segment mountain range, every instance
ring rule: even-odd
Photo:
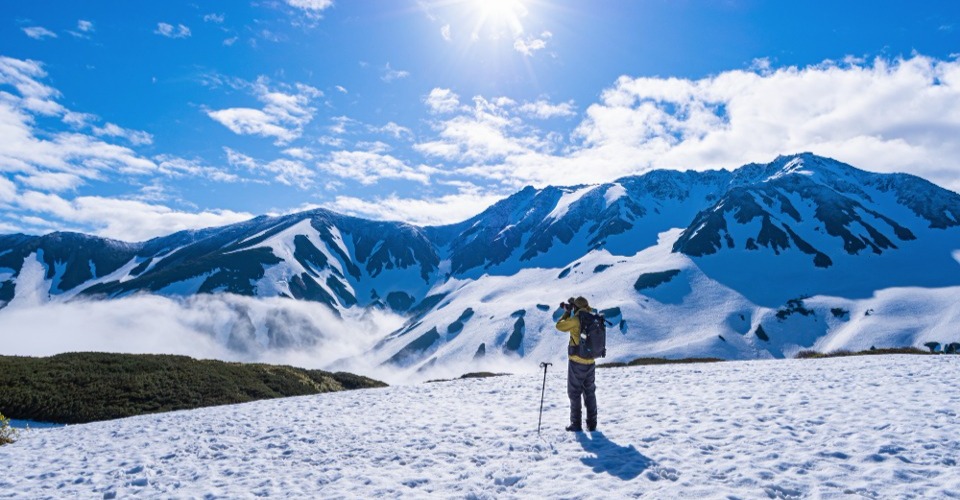
[[[521,360],[563,359],[566,344],[552,329],[562,300],[583,294],[615,324],[608,339],[612,361],[647,356],[784,357],[803,349],[856,349],[960,340],[952,327],[960,315],[960,195],[912,175],[873,173],[805,152],[732,170],[692,171],[659,170],[603,184],[523,189],[465,222],[443,226],[420,227],[400,222],[372,221],[319,209],[276,217],[263,216],[228,226],[180,232],[143,242],[133,243],[62,231],[41,236],[0,235],[0,308],[79,300],[114,300],[142,293],[185,298],[202,294],[231,294],[307,301],[344,318],[356,310],[382,309],[404,316],[404,326],[380,338],[364,355],[370,361],[416,374],[496,366]],[[238,350],[291,348],[289,325],[275,319],[266,338],[256,333],[263,318],[247,317],[248,328],[232,328],[223,342]],[[315,336],[322,324],[292,335]]]

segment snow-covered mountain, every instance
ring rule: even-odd
[[[960,196],[912,175],[871,173],[807,152],[729,171],[655,171],[605,184],[537,189],[528,187],[461,224],[423,228],[397,222],[375,222],[317,210],[280,217],[261,217],[231,226],[179,233],[141,243],[127,243],[70,233],[0,236],[0,305],[69,301],[78,297],[115,299],[143,292],[177,297],[220,292],[259,297],[286,297],[313,302],[341,316],[367,308],[385,308],[407,317],[407,324],[378,341],[365,358],[418,375],[496,367],[521,360],[561,359],[566,348],[552,328],[560,300],[582,294],[616,323],[609,341],[612,360],[646,355],[671,356],[709,355],[730,358],[781,357],[803,348],[863,348],[960,340],[949,325],[959,319],[960,279]]]

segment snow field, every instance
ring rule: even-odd
[[[597,370],[600,432],[573,435],[562,431],[568,416],[564,366],[552,366],[547,378],[542,437],[536,434],[542,371],[504,377],[423,384],[258,402],[27,432],[16,444],[0,448],[0,461],[6,469],[0,480],[0,497],[56,498],[191,497],[400,498],[954,498],[960,496],[960,423],[958,419],[960,356],[877,356],[818,360],[780,360],[604,369]]]

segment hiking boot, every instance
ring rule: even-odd
[[[592,432],[596,431],[597,427],[597,423],[594,419],[594,421],[587,420],[587,427],[588,431]]]
[[[574,424],[572,423],[566,427],[565,430],[569,432],[583,432],[583,430],[580,424]]]

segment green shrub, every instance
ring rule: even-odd
[[[808,297],[801,297],[799,298],[788,300],[785,308],[780,309],[776,312],[776,316],[780,321],[784,320],[789,316],[793,314],[800,314],[804,316],[814,315],[814,311],[805,307],[803,300]]]
[[[0,412],[0,446],[13,443],[18,438],[18,434],[17,430],[10,427],[9,420]]]
[[[303,395],[385,385],[381,382],[348,373],[334,373],[276,365],[233,363],[211,360],[197,360],[184,356],[93,353],[68,353],[45,358],[0,356],[0,411],[12,418],[58,423],[81,423],[154,413],[252,401],[262,399]]]
[[[628,362],[617,362],[601,363],[597,364],[597,368],[610,368],[632,366],[644,366],[657,365],[676,364],[705,363],[720,362],[725,360],[718,358],[682,358],[678,359],[654,358],[642,357],[644,358],[637,358]]]
[[[897,348],[872,348],[868,350],[857,351],[841,350],[832,351],[828,353],[823,353],[812,350],[805,350],[798,352],[794,357],[798,359],[812,359],[853,356],[874,355],[905,354],[929,354],[928,352],[912,347],[901,347]]]

